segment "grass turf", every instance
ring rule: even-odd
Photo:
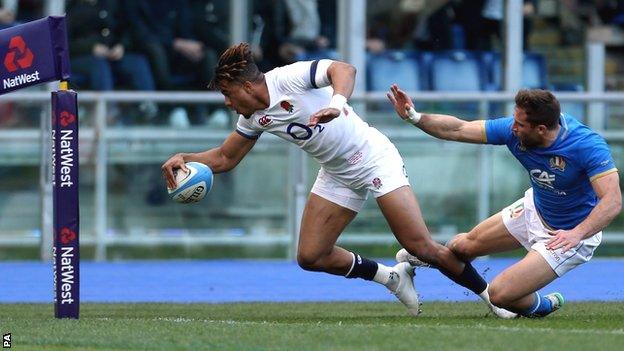
[[[621,350],[624,343],[624,303],[599,302],[583,303],[567,303],[563,309],[544,319],[531,319],[499,320],[488,314],[485,305],[477,303],[429,303],[424,304],[424,313],[417,318],[409,317],[399,303],[295,303],[183,304],[82,304],[80,320],[55,320],[51,304],[0,304],[0,333],[12,332],[12,349],[19,350],[456,350]]]

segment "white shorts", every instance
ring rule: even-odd
[[[403,186],[410,185],[403,161],[397,149],[390,142],[383,152],[383,157],[379,157],[363,165],[357,177],[352,177],[338,176],[328,172],[322,167],[319,171],[311,192],[325,199],[356,212],[361,210],[368,196],[368,191],[372,192],[375,198],[379,197]]]
[[[595,250],[601,242],[602,236],[602,231],[587,239],[583,240],[574,248],[563,253],[562,249],[554,250],[550,250],[546,248],[546,244],[552,237],[548,232],[548,227],[544,224],[535,207],[533,197],[533,189],[530,189],[525,192],[525,196],[501,211],[504,224],[511,234],[528,250],[535,250],[543,256],[558,276],[561,276],[577,266],[590,260]]]

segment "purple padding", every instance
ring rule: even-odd
[[[5,29],[0,31],[0,84],[0,94],[2,94],[30,86],[54,80],[67,80],[70,76],[70,68],[65,19],[65,16],[50,16],[45,18]]]
[[[79,318],[80,289],[79,216],[79,166],[78,133],[77,94],[72,91],[58,91],[52,93],[52,140],[53,144],[52,153],[54,174],[53,181],[53,213],[54,242],[53,253],[54,259],[55,317],[60,318]]]
[[[305,272],[294,263],[282,261],[233,260],[216,260],[212,261],[133,261],[117,263],[82,262],[82,302],[157,302],[180,303],[198,302],[209,303],[234,302],[299,302],[322,301],[395,301],[394,297],[380,285],[358,279],[348,279],[321,273]],[[624,259],[594,259],[544,288],[542,292],[560,291],[568,301],[624,301]],[[49,287],[52,283],[49,264],[36,262],[0,262],[0,271],[6,272],[3,277],[3,287],[0,291],[0,302],[30,302],[49,303],[52,297]],[[434,269],[418,269],[415,282],[424,302],[431,301],[476,301],[476,297],[466,289],[455,284]],[[488,281],[517,260],[511,259],[476,260],[474,264],[478,271],[484,273]]]

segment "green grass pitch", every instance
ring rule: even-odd
[[[543,319],[530,319],[500,320],[488,314],[485,305],[478,303],[453,303],[425,302],[423,314],[416,318],[410,317],[400,303],[249,303],[227,304],[82,304],[80,320],[57,320],[53,318],[53,304],[0,304],[0,333],[12,333],[12,349],[19,350],[393,350],[567,350],[624,350],[624,303],[607,302],[567,303],[564,308]]]

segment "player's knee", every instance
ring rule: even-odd
[[[513,302],[513,298],[507,289],[503,288],[496,284],[490,285],[488,290],[490,302],[496,306],[504,308],[509,306]]]
[[[310,271],[319,271],[322,267],[322,256],[313,252],[308,252],[300,250],[297,254],[297,262],[300,267],[305,270]]]
[[[447,245],[447,246],[456,256],[462,260],[467,261],[472,260],[475,256],[474,248],[475,249],[474,241],[470,239],[466,233],[462,233],[455,236]]]

